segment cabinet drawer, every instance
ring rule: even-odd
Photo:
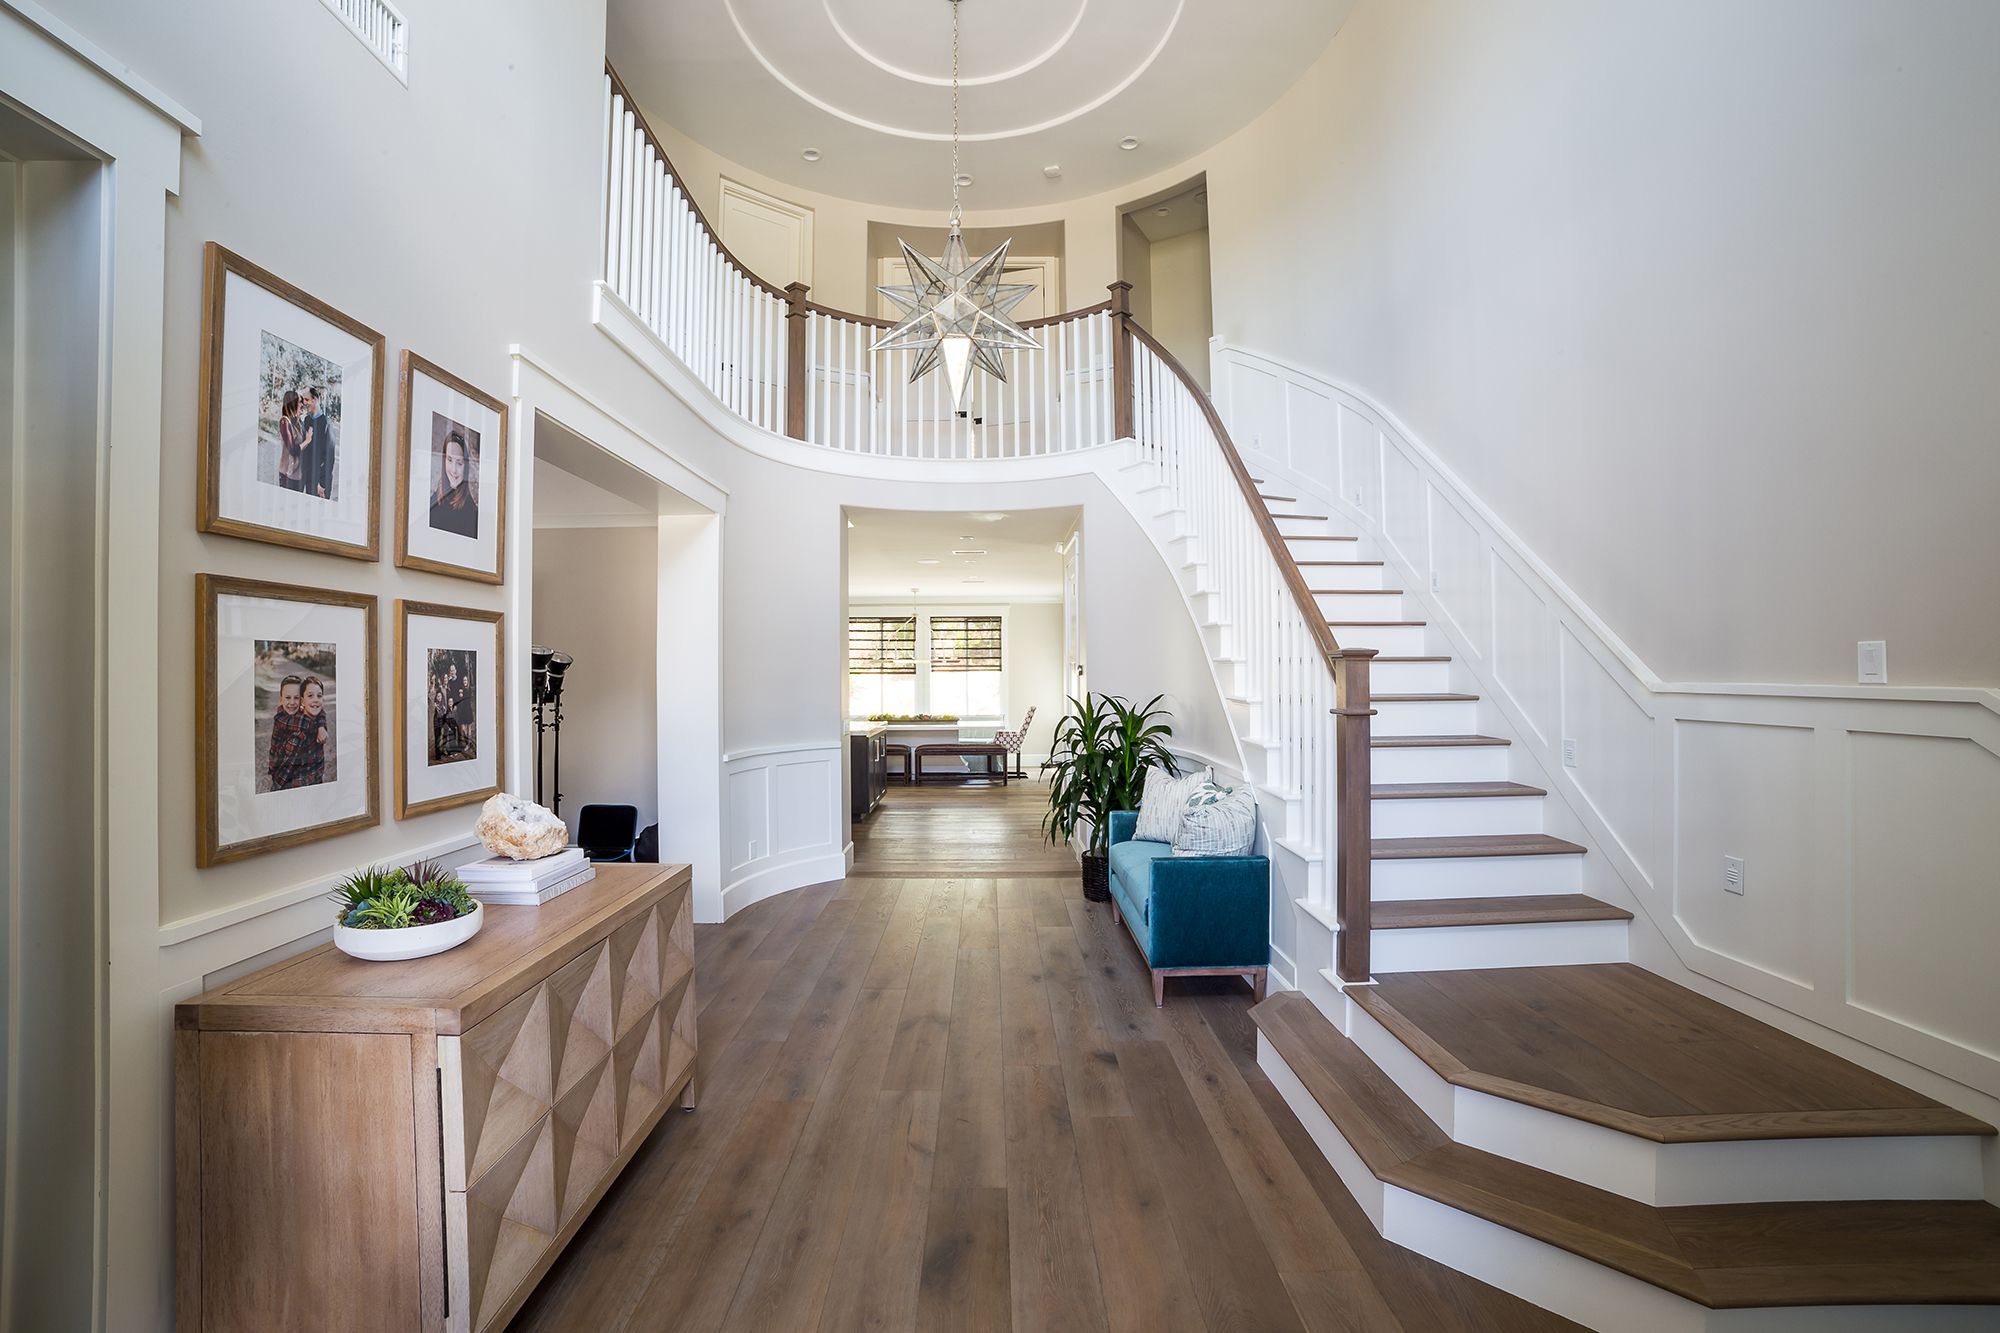
[[[646,1023],[669,992],[692,994],[693,942],[690,894],[683,888],[562,963],[549,977],[457,1037],[440,1037],[445,1188],[463,1191],[514,1150],[559,1101],[565,1101]],[[690,1025],[686,1044],[694,1044]]]

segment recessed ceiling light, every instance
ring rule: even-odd
[[[1170,214],[1171,207],[1163,205],[1154,210],[1156,215],[1161,216],[1166,216]]]
[[[801,155],[803,160],[809,163],[820,161],[822,155],[819,149],[813,148],[807,148],[802,151]]]
[[[962,580],[963,584],[983,584],[985,580],[979,577],[969,577]]]
[[[1051,164],[1043,168],[1043,175],[1050,180],[1056,180],[1061,178],[1062,172],[1062,167],[1058,164]]]
[[[988,553],[986,549],[960,549],[952,551],[952,555],[964,557],[983,556]]]
[[[959,538],[960,541],[965,542],[969,542],[975,539],[971,534],[962,534]]]
[[[972,186],[974,182],[974,178],[971,174],[965,173],[961,173],[956,177],[958,185],[962,188]]]
[[[941,563],[941,559],[920,559],[915,562],[921,565],[937,565]]]
[[[1141,146],[1141,140],[1136,137],[1128,136],[1119,141],[1118,145],[1122,150],[1129,151],[1135,150]]]

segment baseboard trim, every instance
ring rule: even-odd
[[[725,920],[750,905],[781,893],[806,886],[845,878],[852,854],[851,843],[846,850],[829,852],[763,868],[742,877],[725,887],[722,894],[723,916]]]

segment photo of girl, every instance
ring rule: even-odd
[[[332,644],[258,640],[255,646],[256,686],[253,692],[258,750],[256,791],[262,793],[322,785],[336,779],[334,723],[331,711],[335,653]]]
[[[433,413],[433,486],[430,498],[429,525],[432,529],[470,538],[478,538],[479,516],[477,504],[479,433],[440,414]]]

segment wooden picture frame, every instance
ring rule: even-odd
[[[397,454],[396,565],[496,585],[504,582],[509,418],[508,405],[406,348],[400,355]],[[438,465],[434,453],[455,435],[460,443],[460,467],[467,466],[466,438],[470,438],[470,471],[463,486],[451,488],[474,500],[463,508],[475,530],[470,535],[452,530],[438,515],[443,500],[433,500]],[[420,442],[426,450],[413,468],[413,444]],[[418,422],[418,395],[423,394],[426,421]],[[475,563],[448,558],[461,551]],[[423,490],[423,503],[417,503],[417,489]]]
[[[386,358],[384,335],[211,240],[204,248],[204,286],[198,402],[198,530],[366,561],[379,560],[381,428]],[[325,485],[288,484],[281,475],[288,448],[266,430],[265,402],[280,361],[284,371],[280,384],[299,374],[331,379],[329,440],[323,454],[309,444],[304,468],[321,476]],[[365,449],[342,449],[343,437],[356,422],[366,426]]]
[[[506,707],[505,612],[398,599],[395,634],[396,714],[394,730],[396,818],[406,819],[484,801],[502,789],[505,760]],[[462,712],[456,724],[471,723],[474,746],[486,753],[462,759],[441,757],[430,690],[413,682],[414,652],[442,654],[490,652],[490,677],[485,664],[475,664],[469,720]],[[441,644],[435,623],[427,636],[413,635],[412,621],[453,622],[487,626],[489,630],[455,636],[457,642]],[[470,785],[455,785],[452,776],[435,776],[435,769],[475,763]],[[421,770],[412,764],[413,745],[425,746]],[[436,661],[424,661],[425,681],[431,683]]]
[[[197,867],[205,868],[374,826],[382,821],[376,767],[379,745],[377,599],[372,595],[202,573],[196,576],[197,670]],[[360,732],[338,711],[325,712],[334,750],[335,777],[281,782],[268,750],[276,738],[259,716],[258,674],[272,672],[263,645],[280,641],[298,647],[300,634],[327,641],[313,646],[335,649],[335,670],[329,673],[332,707],[339,706],[342,682],[358,682],[362,703]],[[287,615],[283,605],[340,609],[357,613],[359,624],[347,624],[344,617]],[[328,817],[287,827],[285,821],[306,818],[315,807]],[[338,660],[359,653],[358,670]],[[355,764],[361,771],[341,776],[338,769]]]

